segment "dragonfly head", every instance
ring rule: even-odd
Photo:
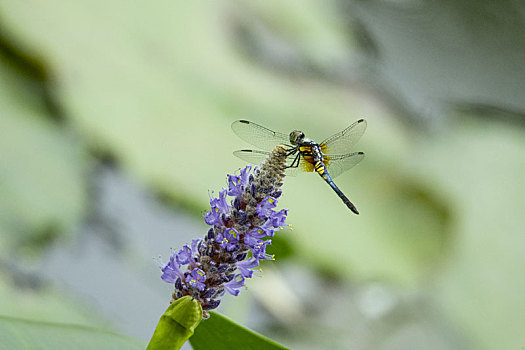
[[[303,132],[296,130],[290,133],[290,141],[292,145],[296,145],[301,143],[304,140],[305,136]]]

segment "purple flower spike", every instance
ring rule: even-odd
[[[268,196],[261,202],[257,205],[257,213],[260,218],[270,217],[271,213],[273,212],[272,209],[276,207],[276,199],[270,196]]]
[[[250,259],[245,261],[237,262],[236,266],[239,270],[240,271],[242,276],[246,278],[251,278],[254,272],[252,269],[257,267],[259,266],[259,262],[256,258],[252,258]]]
[[[202,291],[205,289],[205,285],[206,284],[202,283],[206,281],[206,274],[200,269],[196,268],[192,270],[192,271],[186,278],[186,283],[191,287],[197,289],[197,290]]]
[[[236,249],[237,247],[237,243],[239,242],[238,238],[239,234],[238,233],[235,229],[229,228],[230,229],[226,229],[223,233],[219,233],[217,236],[216,240],[219,244],[221,248],[226,250],[228,251],[232,251]]]
[[[232,280],[224,284],[225,290],[232,295],[236,296],[240,293],[239,288],[240,288],[245,285],[244,284],[245,279],[241,274],[237,274]]]
[[[206,222],[210,226],[203,240],[195,239],[170,256],[170,261],[165,265],[161,262],[162,274],[161,278],[174,286],[173,300],[188,296],[200,303],[203,311],[202,318],[210,317],[208,311],[218,307],[222,296],[227,292],[235,296],[238,295],[247,278],[252,278],[261,260],[271,258],[266,252],[266,246],[272,243],[267,237],[273,237],[274,233],[283,226],[286,218],[287,210],[275,211],[277,199],[280,195],[286,168],[287,149],[283,146],[278,146],[270,154],[264,163],[251,173],[252,167],[248,166],[241,170],[239,175],[228,175],[228,186],[220,191],[217,198],[210,198],[210,210],[203,215]]]

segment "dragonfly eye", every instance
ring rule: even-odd
[[[290,141],[292,145],[295,145],[303,141],[303,140],[305,136],[303,132],[295,130],[296,131],[291,132],[290,135]]]

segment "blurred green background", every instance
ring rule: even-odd
[[[293,231],[282,231],[273,247],[277,261],[264,265],[262,277],[248,281],[248,290],[237,297],[226,296],[218,311],[294,349],[522,349],[525,345],[525,228],[525,5],[519,1],[378,1],[241,1],[22,1],[0,0],[0,314],[29,319],[96,326],[147,340],[170,299],[171,287],[160,280],[160,273],[153,258],[161,255],[165,261],[172,251],[208,230],[201,216],[208,207],[209,193],[226,185],[225,176],[245,165],[230,153],[248,146],[229,129],[232,121],[245,118],[285,133],[298,127],[318,142],[364,116],[370,126],[356,149],[368,155],[359,166],[336,179],[339,186],[356,205],[362,215],[353,216],[324,182],[313,174],[286,179],[280,207],[288,208]]]

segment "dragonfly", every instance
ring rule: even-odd
[[[364,157],[364,152],[348,152],[357,143],[366,130],[367,124],[364,119],[360,119],[341,131],[329,137],[322,142],[318,143],[306,137],[302,131],[294,130],[288,134],[277,132],[247,120],[238,120],[232,123],[232,129],[237,136],[261,150],[246,149],[235,151],[234,155],[243,160],[253,164],[260,164],[277,145],[284,145],[287,150],[287,164],[286,175],[294,176],[302,172],[317,172],[336,193],[353,213],[359,214],[358,210],[337,186],[333,179],[358,164]]]

